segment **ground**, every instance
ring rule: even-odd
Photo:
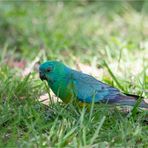
[[[87,0],[83,1],[79,1],[33,2],[29,1],[15,2],[0,2],[0,26],[1,30],[0,37],[0,128],[0,147],[91,147],[148,147],[147,137],[148,133],[148,114],[147,110],[143,110],[136,107],[127,112],[126,108],[102,104],[92,105],[89,110],[85,108],[80,108],[71,104],[64,104],[60,101],[54,102],[55,98],[48,87],[46,83],[41,81],[38,76],[38,68],[39,64],[47,60],[59,60],[73,68],[92,75],[98,79],[115,87],[126,93],[141,95],[148,99],[148,53],[148,20],[147,11],[148,5],[147,1],[131,2],[115,1],[117,2],[91,2]]]

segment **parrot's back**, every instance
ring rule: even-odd
[[[75,92],[78,100],[82,101],[83,102],[92,103],[93,101],[96,103],[101,102],[117,104],[122,105],[128,105],[132,106],[135,105],[136,101],[138,97],[139,96],[133,95],[129,95],[129,96],[122,93],[117,89],[102,82],[89,75],[73,70],[72,69],[71,76],[72,80],[75,86]],[[148,108],[148,104],[143,101],[142,101],[140,105],[142,107]]]

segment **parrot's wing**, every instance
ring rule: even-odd
[[[116,95],[121,94],[119,90],[106,84],[99,81],[93,77],[89,75],[80,72],[74,71],[73,70],[72,76],[75,87],[75,93],[77,97],[80,101],[91,103],[93,100],[94,102],[105,101],[114,102]]]

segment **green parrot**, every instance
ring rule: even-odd
[[[39,70],[40,79],[42,80],[46,80],[47,81],[49,86],[58,98],[59,97],[63,102],[67,103],[73,100],[84,103],[92,103],[92,102],[96,103],[100,102],[113,104],[124,105],[134,106],[136,102],[136,99],[140,97],[139,96],[133,95],[127,95],[119,91],[118,89],[111,86],[100,81],[89,75],[72,69],[68,67],[62,63],[57,61],[48,61],[40,65]],[[148,104],[143,101],[140,103],[140,107],[147,108],[148,108]]]

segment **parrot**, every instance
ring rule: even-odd
[[[96,104],[102,102],[100,103],[114,104],[121,105],[134,106],[139,96],[136,95],[126,94],[123,93],[118,89],[109,85],[98,80],[92,76],[73,69],[72,69],[61,62],[57,61],[54,61],[50,60],[52,61],[47,61],[43,63],[39,66],[39,76],[42,81],[45,80],[47,81],[48,85],[55,95],[60,98],[63,102],[68,103],[73,100],[84,103],[89,104],[93,102]],[[142,100],[139,106],[139,107],[144,108],[148,108],[148,104],[144,101]]]

